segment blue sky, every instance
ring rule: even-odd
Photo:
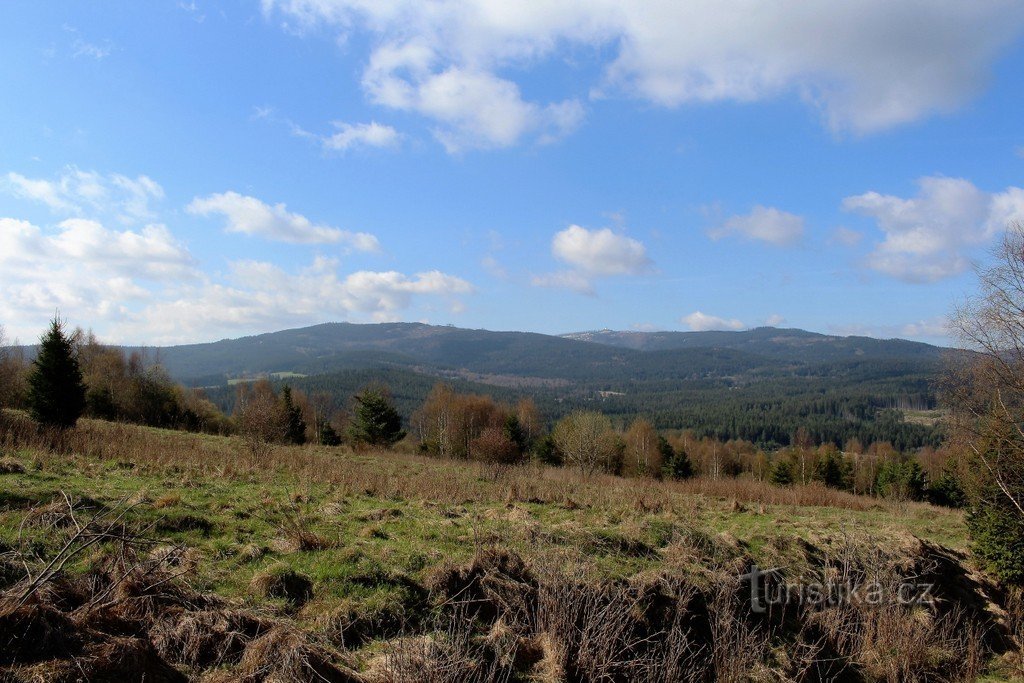
[[[4,2],[0,8],[0,318],[9,338],[35,339],[54,312],[112,342],[169,343],[210,340],[327,321],[413,321],[554,333],[593,329],[740,329],[764,324],[945,342],[944,319],[956,301],[974,289],[973,263],[982,261],[1009,221],[1024,220],[1024,138],[1020,113],[1024,88],[1024,4],[1018,0],[862,0],[610,2],[451,0],[284,0],[195,2]]]

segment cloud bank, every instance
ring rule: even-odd
[[[997,59],[1024,27],[1024,6],[1014,0],[961,1],[867,0],[842,4],[829,0],[680,0],[673,2],[623,2],[616,0],[521,0],[513,3],[490,0],[386,0],[263,0],[264,14],[294,34],[326,27],[343,39],[355,34],[368,34],[372,46],[360,81],[368,100],[383,107],[420,114],[433,124],[435,136],[450,150],[508,147],[524,139],[552,139],[571,132],[585,117],[583,99],[622,96],[669,108],[695,103],[764,101],[784,96],[798,97],[819,113],[826,126],[836,132],[870,133],[959,108],[981,92]],[[596,60],[599,74],[587,93],[567,92],[546,100],[528,98],[514,75],[567,57]]]

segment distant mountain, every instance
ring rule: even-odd
[[[938,360],[949,350],[923,343],[899,339],[879,339],[861,336],[832,336],[795,329],[783,329],[771,327],[762,327],[743,331],[674,332],[670,331],[646,332],[604,330],[563,334],[563,338],[643,351],[660,351],[699,348],[733,349],[771,358],[805,362],[830,362],[846,360],[873,359]]]
[[[236,395],[228,380],[265,375],[281,377],[298,389],[328,393],[344,406],[354,391],[371,381],[387,382],[407,419],[439,379],[453,384],[458,390],[490,394],[502,402],[532,397],[551,420],[577,408],[597,407],[623,424],[640,414],[650,417],[659,428],[688,428],[724,439],[742,438],[766,445],[787,443],[798,427],[808,428],[816,440],[841,444],[853,436],[865,443],[885,439],[904,449],[938,443],[938,428],[902,420],[905,411],[933,410],[936,406],[933,384],[947,349],[910,341],[831,336],[793,329],[760,328],[741,332],[617,332],[606,330],[558,336],[519,332],[500,332],[411,323],[363,324],[331,323],[209,343],[145,349],[151,359],[158,359],[175,379],[206,388],[210,398],[229,411]]]
[[[283,372],[314,374],[379,366],[400,367],[434,372],[463,372],[477,376],[473,379],[528,378],[581,382],[691,379],[776,371],[793,366],[872,361],[911,361],[929,364],[939,361],[945,349],[917,342],[823,335],[794,329],[761,328],[740,332],[618,332],[607,330],[555,336],[521,332],[500,332],[411,323],[358,324],[331,323],[215,342],[148,349],[174,377],[182,381]]]

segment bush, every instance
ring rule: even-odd
[[[927,499],[931,504],[953,508],[961,508],[966,506],[967,502],[966,493],[957,476],[952,471],[944,471],[940,477],[929,484],[926,494]]]
[[[886,461],[880,467],[877,480],[877,487],[879,492],[883,497],[901,500],[909,500],[918,501],[923,500],[926,482],[924,473],[919,463],[908,458]]]
[[[694,472],[692,464],[685,450],[681,449],[676,451],[667,440],[659,436],[658,439],[658,446],[663,464],[663,472],[666,477],[678,480],[688,479],[694,476]]]
[[[789,486],[793,484],[795,480],[794,463],[788,459],[782,459],[775,463],[771,471],[769,479],[774,484],[781,486]]]
[[[552,435],[548,434],[539,440],[535,448],[535,457],[541,462],[548,465],[557,466],[563,465],[564,461],[564,457],[557,445]]]
[[[1003,581],[1015,584],[1024,584],[1024,519],[1000,491],[991,490],[988,495],[978,500],[969,510],[966,521],[972,540],[974,554],[985,567]]]

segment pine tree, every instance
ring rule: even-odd
[[[286,385],[282,390],[282,410],[284,415],[285,427],[285,431],[284,438],[286,443],[301,445],[305,443],[306,439],[306,424],[303,418],[301,409],[294,404],[291,387]]]
[[[685,450],[681,448],[677,451],[664,437],[659,436],[657,445],[663,465],[664,474],[670,478],[679,480],[692,478],[694,473],[692,464]]]
[[[401,417],[393,405],[388,395],[383,390],[367,389],[354,396],[355,406],[353,418],[349,430],[349,436],[354,444],[387,448],[404,438],[406,433],[402,428]]]
[[[42,424],[62,428],[73,428],[85,407],[86,389],[72,340],[64,334],[62,322],[55,317],[48,331],[40,340],[40,348],[29,375],[28,406],[33,419]]]

